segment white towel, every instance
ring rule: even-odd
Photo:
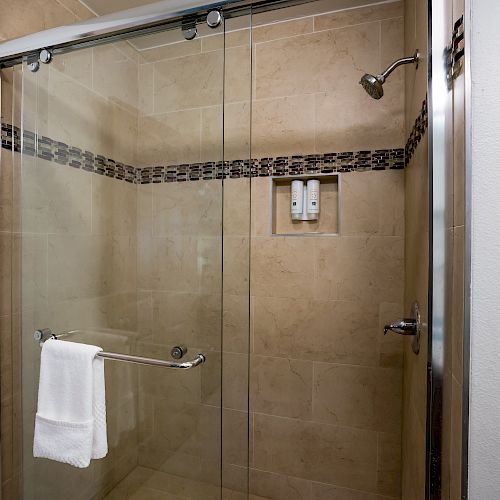
[[[104,458],[108,452],[107,443],[104,371],[104,359],[95,355],[103,349],[95,346],[59,340],[50,339],[43,343],[41,358],[38,406],[35,422],[33,453],[35,457],[48,458],[82,468],[88,467],[91,459]]]

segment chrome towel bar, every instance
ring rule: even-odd
[[[97,353],[97,356],[107,359],[144,365],[157,366],[185,370],[193,368],[205,362],[206,358],[203,354],[199,354],[193,359],[189,361],[180,362],[144,357],[125,354],[101,351]],[[34,339],[40,342],[41,346],[47,339],[58,339],[77,332],[75,331],[66,332],[58,335],[53,334],[50,329],[39,329],[34,332]]]

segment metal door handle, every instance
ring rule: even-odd
[[[409,318],[399,319],[392,323],[385,325],[384,330],[384,335],[391,331],[398,334],[413,336],[412,349],[415,354],[419,353],[420,346],[421,326],[421,320],[418,302],[415,302],[412,307],[413,318]]]
[[[417,323],[415,319],[411,318],[406,318],[404,319],[400,319],[390,324],[385,325],[384,330],[384,335],[391,331],[398,334],[405,335],[416,335],[417,331]]]

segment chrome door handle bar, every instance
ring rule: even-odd
[[[107,359],[144,365],[165,367],[170,368],[185,370],[193,368],[205,362],[206,360],[205,356],[200,353],[193,360],[181,362],[159,359],[137,356],[126,354],[101,351],[96,354],[98,356]],[[47,339],[58,339],[78,332],[76,331],[70,331],[57,335],[52,333],[50,329],[47,328],[43,329],[39,329],[34,332],[34,339],[40,342],[41,346]]]

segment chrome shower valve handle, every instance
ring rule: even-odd
[[[400,319],[393,323],[384,326],[384,335],[391,331],[398,334],[405,335],[416,335],[417,323],[415,319],[409,318],[403,318],[405,319]]]
[[[409,318],[399,319],[392,323],[385,325],[384,330],[384,335],[391,331],[398,334],[413,336],[412,349],[415,354],[419,353],[420,346],[421,326],[421,318],[418,303],[416,302],[412,305],[413,318]]]

